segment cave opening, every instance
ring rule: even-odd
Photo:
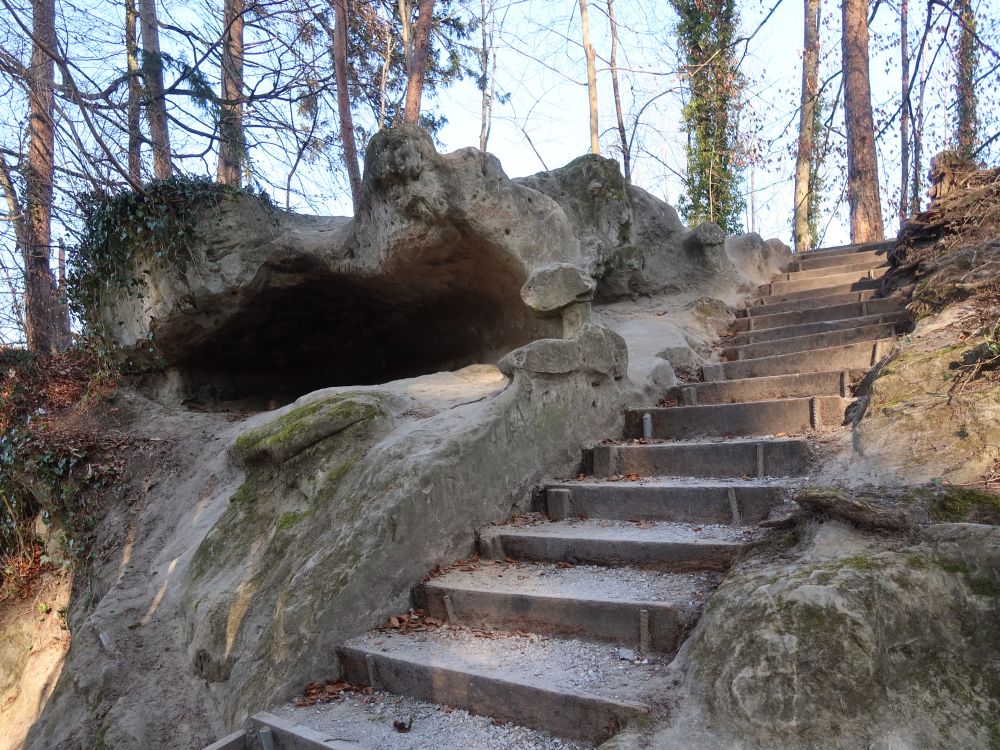
[[[176,364],[186,400],[198,404],[246,401],[270,405],[288,403],[302,395],[325,387],[375,384],[458,368],[477,363],[495,363],[509,351],[534,339],[561,336],[560,317],[539,317],[519,297],[526,273],[510,256],[480,248],[439,248],[437,252],[413,254],[380,274],[338,274],[316,269],[273,275],[260,289],[244,296],[236,311]]]

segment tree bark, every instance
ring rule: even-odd
[[[976,23],[971,0],[959,0],[956,10],[959,15],[960,28],[956,56],[956,93],[957,125],[955,138],[957,149],[963,157],[971,159],[976,149],[978,137],[977,99],[975,90],[977,59],[975,32]]]
[[[909,85],[908,4],[908,0],[901,0],[900,9],[901,82],[900,129],[900,142],[901,184],[899,217],[901,225],[909,215],[909,162],[910,156],[909,123],[910,102]]]
[[[809,212],[811,191],[816,188],[811,183],[811,177],[814,171],[816,110],[819,91],[819,25],[821,5],[820,0],[805,0],[803,58],[799,132],[794,191],[793,233],[796,252],[803,252],[812,249],[812,237]]]
[[[842,53],[845,98],[844,103],[848,164],[847,192],[850,211],[851,241],[857,243],[884,240],[884,228],[882,219],[870,89],[867,13],[868,0],[842,0]]]
[[[142,87],[140,77],[137,32],[137,13],[135,0],[125,0],[125,38],[127,69],[129,75],[127,108],[128,154],[128,170],[131,180],[135,183],[141,183],[141,149],[142,137],[140,120]]]
[[[481,20],[482,46],[480,54],[480,80],[479,85],[481,92],[481,126],[479,142],[480,151],[486,151],[491,128],[496,66],[496,61],[494,49],[495,20],[493,0],[481,0]],[[492,61],[493,75],[490,74],[490,67]],[[489,17],[489,26],[486,25]]]
[[[618,30],[614,7],[614,0],[608,0],[608,10],[611,29],[611,38],[610,68],[617,122],[621,144],[623,160],[623,171],[626,182],[631,182],[630,150],[624,122],[618,77],[617,64]]]
[[[138,6],[142,45],[142,66],[146,92],[145,110],[150,132],[150,139],[152,147],[154,176],[158,179],[167,179],[172,172],[170,140],[163,80],[163,69],[158,34],[158,21],[155,0],[138,0]]]
[[[51,216],[53,189],[55,132],[54,127],[54,61],[45,50],[56,50],[55,0],[32,0],[32,33],[34,38],[29,75],[28,157],[25,172],[25,203],[22,253],[25,276],[25,320],[28,349],[40,353],[53,353],[67,343],[69,332],[60,322],[57,288],[51,266]]]
[[[222,45],[221,86],[221,101],[219,125],[219,150],[217,170],[217,179],[220,183],[239,187],[241,183],[244,152],[242,122],[243,107],[242,103],[244,43],[244,0],[224,0],[224,21]]]
[[[434,0],[418,0],[418,16],[412,32],[412,50],[408,63],[408,73],[403,120],[407,124],[417,124],[419,120],[421,101],[429,53]]]
[[[348,84],[347,50],[348,42],[348,15],[347,0],[336,0],[336,12],[333,39],[333,53],[334,71],[337,89],[337,98],[340,123],[340,132],[344,158],[350,185],[354,209],[357,211],[361,187],[361,180]]]
[[[584,52],[585,50],[588,87],[589,109],[591,148],[591,153],[599,155],[600,151],[598,121],[598,102],[595,57],[595,52],[590,40],[590,35],[587,0],[579,0]]]

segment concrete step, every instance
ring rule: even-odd
[[[262,733],[269,734],[275,750],[370,750],[367,743],[334,738],[327,733],[317,731],[310,726],[270,712],[259,712],[251,717],[251,736],[245,737],[245,744],[224,750],[254,750],[267,746],[261,738]],[[204,750],[216,750],[213,746]]]
[[[724,340],[727,346],[725,351],[745,345],[852,329],[883,324],[901,324],[909,318],[904,311],[897,311],[892,313],[880,314],[789,325],[785,325],[768,328],[756,327],[751,331],[738,332]]]
[[[738,318],[753,317],[757,318],[771,315],[805,311],[845,304],[872,300],[879,291],[874,287],[867,289],[839,292],[833,294],[802,298],[795,298],[781,302],[771,302],[763,303],[760,298],[750,302],[746,307],[737,309],[736,314]]]
[[[413,593],[414,606],[426,610],[430,615],[454,626],[522,631],[611,642],[647,652],[651,649],[672,654],[676,650],[685,631],[691,625],[717,579],[716,574],[694,573],[669,573],[635,570],[625,572],[591,566],[558,567],[551,564],[481,560],[473,570],[452,570],[417,587]],[[648,633],[641,633],[640,620],[643,609],[647,612]]]
[[[736,361],[703,365],[702,370],[704,380],[709,382],[802,373],[844,370],[866,370],[892,351],[894,341],[890,338],[874,340],[767,357],[762,357]]]
[[[835,396],[818,396],[816,397],[683,407],[673,407],[642,410],[630,410],[626,412],[626,437],[638,437],[642,435],[642,417],[645,412],[651,414],[653,438],[680,439],[714,436],[747,436],[800,433],[805,431],[834,428],[842,425],[845,411],[851,400]]]
[[[603,478],[636,474],[643,477],[654,476],[720,478],[779,476],[797,476],[808,471],[809,457],[806,440],[743,440],[704,442],[677,442],[658,444],[645,444],[600,445],[593,448],[594,476]],[[681,413],[675,408],[666,408],[633,410],[626,413],[626,433],[631,437],[642,433],[642,415],[649,413],[653,421],[654,434],[658,423],[668,422]],[[578,485],[578,492],[583,493],[587,485]],[[706,520],[694,518],[676,518],[671,520]],[[625,518],[635,518],[639,516],[629,515]]]
[[[811,305],[818,305],[817,298],[821,298],[869,291],[874,292],[878,290],[879,280],[865,280],[828,287],[776,294],[766,295],[767,287],[762,287],[764,296],[758,297],[750,303],[749,307],[753,307],[754,314],[760,312],[758,305],[766,306],[775,305],[780,303],[810,300],[810,304],[799,308],[793,307],[787,309],[806,309]],[[776,312],[784,310],[769,310],[766,312]],[[850,301],[848,298],[840,301]],[[855,297],[859,300],[864,297]]]
[[[786,311],[769,314],[757,314],[756,310],[763,306],[747,309],[754,311],[749,315],[739,317],[733,322],[732,330],[737,333],[754,330],[774,328],[878,315],[885,315],[904,312],[905,302],[896,298],[870,299],[858,300],[856,294],[851,294],[853,298],[844,303],[837,303],[830,305],[813,305],[814,300],[809,300],[780,304],[787,305],[803,305],[804,309]]]
[[[666,666],[656,659],[645,665],[622,659],[619,651],[607,645],[574,640],[529,638],[500,633],[478,635],[472,631],[445,627],[412,634],[376,632],[348,642],[339,651],[344,678],[354,683],[366,684],[398,694],[452,706],[495,719],[551,732],[564,737],[599,743],[612,736],[629,721],[648,713],[643,700],[664,689]]]
[[[881,251],[885,252],[894,247],[896,239],[889,239],[887,240],[864,243],[854,243],[843,245],[818,248],[800,254],[804,258],[827,256],[847,255],[864,252]]]
[[[766,517],[771,507],[784,501],[791,484],[775,480],[704,480],[696,482],[688,478],[670,478],[638,481],[587,481],[549,485],[545,493],[548,516],[554,520],[583,517],[619,520],[665,521],[739,525],[759,522]],[[745,476],[765,475],[782,457],[764,449],[759,456],[754,450],[754,465],[744,462]],[[730,474],[731,469],[726,465],[718,473]]]
[[[887,250],[866,251],[862,250],[848,254],[828,254],[821,253],[817,254],[809,253],[798,256],[786,267],[786,272],[834,267],[855,262],[874,262],[887,260]]]
[[[850,395],[850,386],[865,375],[866,369],[792,374],[698,383],[676,387],[669,392],[681,405],[690,406],[710,404],[743,403],[755,401],[822,396],[838,396],[846,397]]]
[[[724,348],[721,353],[722,359],[730,361],[736,361],[818,349],[823,349],[841,345],[892,337],[896,336],[896,322],[880,322],[853,328],[835,329],[830,331],[764,341],[737,346]]]
[[[840,273],[824,273],[816,275],[809,275],[814,272],[804,272],[793,274],[791,279],[774,281],[761,287],[760,294],[769,296],[784,295],[795,292],[811,291],[830,288],[866,280],[875,280],[881,278],[888,270],[888,265],[861,271],[853,270]],[[827,271],[837,269],[823,269]]]
[[[511,525],[490,527],[481,531],[479,539],[481,552],[485,557],[612,566],[630,565],[647,569],[667,571],[726,570],[747,541],[753,538],[758,530],[725,526],[699,526],[662,522],[636,524],[606,520],[565,520],[528,526]]]
[[[852,273],[856,273],[860,275],[866,275],[868,271],[883,268],[888,268],[888,264],[884,258],[878,257],[871,259],[856,260],[859,256],[852,256],[841,259],[846,262],[833,265],[826,265],[816,268],[797,269],[787,270],[775,276],[771,281],[788,281],[815,278],[832,275],[842,275]]]

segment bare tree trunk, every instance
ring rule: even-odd
[[[32,0],[32,32],[34,40],[29,75],[28,157],[25,172],[25,221],[22,250],[25,278],[26,335],[29,350],[41,353],[54,353],[68,336],[68,331],[59,330],[57,311],[57,289],[50,263],[51,253],[51,215],[53,187],[55,134],[54,129],[54,62],[44,49],[56,50],[55,0]]]
[[[412,32],[412,50],[408,64],[408,73],[403,120],[407,124],[417,124],[419,120],[421,101],[429,53],[434,0],[418,0],[418,16]]]
[[[348,17],[347,0],[336,0],[336,13],[333,37],[333,58],[336,83],[341,139],[352,196],[352,200],[355,211],[357,210],[361,187],[361,180],[348,84],[347,50],[348,42]]]
[[[219,151],[217,171],[217,181],[227,185],[240,186],[244,153],[242,122],[243,105],[242,100],[244,57],[244,0],[224,0],[224,23],[222,45],[222,53],[219,134]]]
[[[135,0],[125,0],[125,40],[127,63],[127,70],[129,75],[127,109],[128,151],[128,169],[131,180],[135,183],[141,182],[141,147],[142,139],[140,119],[141,86],[138,53],[137,29],[136,28],[137,16]]]
[[[165,179],[171,175],[172,171],[170,141],[163,80],[163,69],[158,36],[158,21],[155,0],[138,0],[138,6],[142,45],[142,68],[145,81],[146,97],[145,109],[149,126],[153,157],[154,176],[159,179]]]
[[[900,136],[901,186],[899,216],[901,225],[909,215],[909,203],[908,199],[909,183],[909,166],[910,152],[909,129],[910,98],[909,91],[909,55],[908,32],[908,0],[901,0],[900,9],[901,82],[900,129]]]
[[[583,41],[583,45],[586,57],[590,121],[591,153],[600,155],[598,120],[598,102],[596,77],[595,52],[590,42],[590,35],[587,0],[579,0]]]
[[[480,56],[480,77],[479,86],[481,90],[481,127],[479,145],[480,151],[486,151],[491,130],[496,64],[494,43],[495,35],[495,21],[494,0],[481,0],[481,18],[482,46]],[[490,70],[492,62],[492,76]],[[487,18],[490,19],[487,27]]]
[[[918,92],[917,108],[912,129],[913,157],[911,204],[911,211],[914,215],[921,210],[922,200],[922,136],[925,118],[925,95],[928,76],[927,56],[929,40],[926,27],[930,25],[930,8],[928,7],[925,23],[925,31],[919,57],[920,70]]]
[[[614,7],[614,0],[608,0],[608,10],[612,37],[610,59],[610,68],[617,121],[623,157],[623,171],[626,182],[631,182],[630,150],[624,122],[618,77],[617,64],[618,30]]]
[[[819,24],[821,8],[821,0],[805,0],[803,59],[799,133],[794,192],[793,235],[796,252],[809,251],[812,246],[812,235],[809,216],[810,194],[815,188],[811,183],[815,153],[815,139],[816,109],[818,105],[819,83]]]
[[[971,159],[976,149],[978,138],[977,100],[975,87],[976,79],[977,55],[975,33],[976,23],[971,0],[959,0],[956,10],[959,14],[960,27],[958,44],[956,54],[956,78],[957,112],[956,145],[959,152],[965,157]]]
[[[844,105],[846,128],[848,165],[847,192],[850,211],[851,241],[857,243],[884,240],[884,231],[881,209],[870,88],[867,13],[868,0],[842,0],[842,54],[844,77]]]

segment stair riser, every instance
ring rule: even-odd
[[[340,650],[343,677],[353,683],[370,684],[366,655],[371,657],[378,688],[432,702],[458,707],[473,713],[546,731],[565,737],[599,743],[612,736],[629,721],[645,713],[641,707],[611,701],[592,696],[572,694],[485,676],[481,674],[411,662],[384,654],[366,652],[360,649],[346,648]]]
[[[892,350],[892,339],[883,339],[874,343],[865,342],[823,350],[815,350],[771,357],[706,365],[702,366],[705,381],[733,380],[800,373],[845,370],[866,370]]]
[[[810,257],[805,255],[800,259],[793,260],[786,268],[786,272],[814,270],[840,266],[842,265],[886,262],[888,255],[884,252],[857,252],[826,257],[819,255]]]
[[[557,538],[540,536],[499,534],[497,538],[504,556],[522,560],[615,566],[634,566],[668,572],[677,572],[703,570],[712,571],[727,570],[741,549],[737,544],[672,542],[652,541],[648,542],[592,539]]]
[[[813,430],[829,429],[841,426],[849,400],[838,397],[817,397],[812,399],[803,399],[689,407],[678,407],[651,410],[653,437],[667,439],[685,439],[718,436],[749,436],[782,433],[792,434]],[[626,434],[629,438],[642,436],[642,411],[626,412]]]
[[[825,257],[832,257],[855,254],[866,252],[886,252],[894,247],[896,241],[893,239],[866,243],[855,243],[844,245],[821,248],[817,248],[806,252],[802,254],[802,258]]]
[[[755,302],[764,306],[769,306],[781,303],[809,300],[809,306],[814,306],[826,303],[817,301],[817,298],[824,298],[836,295],[846,295],[852,293],[856,294],[867,291],[876,292],[879,285],[879,280],[864,280],[834,286],[790,292],[770,294],[763,293]],[[763,313],[755,304],[752,310]],[[790,309],[806,309],[794,307]],[[766,312],[774,312],[773,309]]]
[[[737,318],[731,329],[738,335],[760,332],[773,329],[814,324],[833,323],[838,321],[882,315],[887,316],[905,316],[904,306],[899,300],[888,298],[858,302],[855,298],[848,303],[829,306],[814,306],[801,310],[765,315]]]
[[[744,403],[753,401],[820,396],[846,396],[851,383],[863,374],[863,370],[848,371],[846,376],[841,372],[828,372],[797,374],[760,378],[694,384],[673,389],[670,394],[681,404],[687,406],[736,403]]]
[[[789,338],[785,338],[723,349],[722,356],[730,360],[745,360],[834,347],[877,339],[894,337],[896,333],[896,323],[884,323],[874,325]]]
[[[729,349],[736,349],[737,347],[791,338],[796,338],[883,324],[900,324],[908,318],[904,311],[891,313],[800,324],[779,326],[770,328],[761,328],[736,334],[729,339]]]
[[[545,634],[605,641],[636,648],[640,645],[640,609],[648,611],[651,648],[672,654],[678,646],[687,626],[695,619],[695,610],[661,603],[645,602],[602,601],[549,597],[529,596],[452,588],[430,584],[418,587],[413,594],[414,605],[424,609],[433,617],[467,627],[514,630]],[[447,607],[444,600],[446,594],[449,598],[455,620],[449,620]]]
[[[772,282],[762,288],[762,293],[771,296],[822,289],[869,280],[877,280],[889,270],[885,267],[864,271],[852,271],[844,273],[820,275],[806,278],[794,278],[790,280]]]
[[[594,473],[596,477],[633,474],[644,476],[677,476],[730,478],[776,476],[796,476],[807,472],[810,460],[806,441],[761,441],[760,443],[748,442],[712,443],[695,445],[598,446],[594,448]],[[652,418],[655,437],[658,426],[664,430],[678,415],[690,421],[690,410],[686,408],[671,408],[630,411],[626,412],[626,436],[640,438],[642,431],[642,416],[648,412]],[[581,486],[573,492],[586,492],[585,487]]]
[[[359,747],[356,743],[327,740],[323,734],[267,712],[261,712],[251,717],[253,731],[258,732],[265,727],[269,728],[276,748],[280,750],[355,750]],[[258,737],[244,737],[244,744],[223,750],[255,750],[260,747]],[[213,750],[214,746],[203,750]]]
[[[748,524],[757,523],[767,517],[771,508],[784,501],[785,490],[780,487],[767,486],[709,487],[644,487],[624,485],[616,488],[577,486],[569,488],[551,488],[547,494],[547,512],[553,520],[581,517],[621,520],[636,520],[723,524]],[[569,496],[558,491],[565,489]]]
[[[872,260],[863,260],[847,262],[840,264],[822,266],[814,268],[805,268],[801,270],[794,269],[788,270],[775,277],[774,281],[788,281],[810,279],[823,276],[836,275],[856,274],[865,275],[870,270],[888,267],[886,261],[880,257]]]
[[[764,325],[762,319],[774,315],[823,310],[830,307],[872,300],[877,293],[877,289],[871,288],[858,291],[844,291],[802,299],[798,298],[783,302],[773,302],[765,304],[757,300],[758,304],[754,304],[738,311],[740,325],[748,328],[750,324],[745,318],[751,317],[755,318],[754,327],[770,327]]]

